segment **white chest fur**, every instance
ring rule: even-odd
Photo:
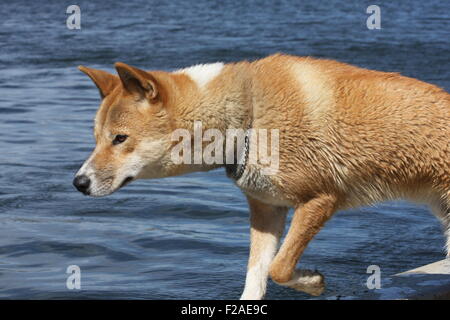
[[[294,205],[289,201],[287,200],[278,188],[273,181],[274,178],[275,177],[263,174],[261,168],[257,165],[249,164],[240,178],[235,182],[238,187],[246,194],[259,200],[265,203],[277,206],[291,207]]]

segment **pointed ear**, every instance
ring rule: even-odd
[[[144,97],[148,98],[150,100],[155,100],[158,96],[158,84],[155,78],[150,73],[140,69],[139,69],[120,62],[115,63],[115,67],[118,73],[120,79],[125,89],[130,93],[137,93]]]
[[[79,66],[78,69],[90,77],[95,84],[99,90],[102,99],[110,93],[114,89],[116,85],[118,85],[119,81],[118,77],[109,73],[104,71],[86,67],[82,66]]]

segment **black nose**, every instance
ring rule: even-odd
[[[74,180],[73,179],[73,184],[76,188],[79,191],[85,194],[88,194],[88,189],[90,185],[91,181],[90,180],[87,176],[83,175],[79,175],[81,176],[76,176]]]

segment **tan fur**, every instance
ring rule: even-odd
[[[448,229],[450,222],[450,95],[436,86],[396,74],[368,70],[333,61],[277,54],[257,61],[228,64],[213,78],[200,86],[186,73],[147,72],[122,64],[116,64],[120,78],[84,68],[105,96],[96,117],[95,131],[97,147],[80,172],[90,172],[102,192],[92,195],[106,195],[118,189],[121,181],[131,171],[138,178],[152,178],[182,174],[190,171],[214,169],[218,165],[176,165],[171,162],[169,155],[174,143],[169,140],[174,129],[184,128],[192,131],[194,120],[202,121],[203,129],[215,128],[223,132],[229,128],[246,128],[245,124],[252,118],[252,128],[280,129],[279,155],[280,163],[278,174],[271,176],[262,176],[260,164],[248,165],[243,175],[236,183],[248,196],[252,214],[252,244],[248,270],[256,266],[261,270],[257,283],[261,283],[269,269],[267,257],[273,255],[279,237],[281,218],[270,219],[270,212],[281,217],[285,206],[295,207],[294,218],[283,245],[270,266],[270,276],[279,283],[292,283],[293,277],[306,273],[294,273],[297,261],[309,242],[335,211],[391,199],[404,198],[429,204]],[[129,137],[123,145],[111,146],[114,135],[126,133]],[[246,289],[243,298],[261,298],[265,291],[265,287],[252,293]]]

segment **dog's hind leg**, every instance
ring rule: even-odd
[[[262,299],[265,295],[270,264],[278,248],[279,240],[283,233],[285,225],[286,216],[288,209],[283,207],[277,207],[265,204],[251,197],[247,197],[250,209],[251,230],[250,233],[251,246],[244,292],[240,298],[244,300],[251,300]]]
[[[446,237],[446,242],[445,249],[447,258],[450,259],[450,191],[441,196],[437,195],[431,198],[431,200],[429,204],[433,212],[437,218],[441,221],[444,228],[444,233]]]
[[[276,283],[315,295],[320,295],[324,289],[324,283],[322,274],[299,270],[294,272],[294,270],[299,258],[312,238],[317,234],[327,220],[331,217],[335,210],[337,199],[331,195],[321,195],[307,202],[302,206],[297,207],[294,213],[289,231],[279,251],[275,257],[270,267],[270,276]]]

